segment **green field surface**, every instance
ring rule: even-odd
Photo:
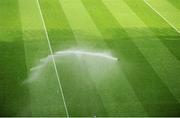
[[[180,0],[0,0],[0,117],[10,116],[15,117],[118,117],[151,117],[155,116],[170,117],[180,117]]]

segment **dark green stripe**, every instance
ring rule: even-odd
[[[0,56],[1,54],[0,61],[0,112],[0,116],[26,116],[31,115],[31,112],[28,104],[30,103],[29,91],[27,87],[23,85],[22,84],[23,80],[27,78],[27,73],[25,60],[24,43],[22,39],[22,34],[20,18],[19,11],[18,0],[1,0],[0,3]]]

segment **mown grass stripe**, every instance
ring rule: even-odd
[[[118,24],[115,20],[113,20],[112,16],[108,10],[105,7],[101,1],[93,0],[82,0],[82,1],[89,13],[95,24],[103,36],[104,40],[109,47],[110,48],[112,49],[115,55],[117,55],[120,61],[120,64],[118,64],[119,68],[120,69],[116,71],[123,71],[122,74],[127,74],[124,70],[123,65],[127,64],[127,61],[133,59],[133,56],[130,56],[131,54],[135,52],[139,55],[141,53],[136,49],[135,45],[133,48],[134,43],[133,45],[130,40],[129,42],[126,33],[119,29]],[[126,85],[123,86],[121,84],[122,78],[119,76],[116,77],[116,83],[117,83],[122,86],[116,87],[120,90],[123,88],[125,90],[122,92],[117,94],[116,99],[117,97],[118,101],[114,101],[114,103],[118,104],[117,109],[122,109],[120,108],[128,109],[127,111],[125,110],[113,110],[117,112],[116,113],[110,110],[114,107],[108,107],[110,117],[111,116],[146,116],[146,112],[145,112],[143,107],[141,106],[141,102],[139,102],[137,96],[136,96],[132,87],[127,80],[129,80],[127,75],[124,76],[126,76],[125,78],[127,83],[122,83]],[[126,104],[122,104],[121,97],[123,93],[124,98],[126,95],[124,92],[125,92],[130,96],[125,97],[127,98],[123,103],[125,103]],[[133,102],[135,104],[128,104],[128,102],[132,103]],[[133,51],[132,53],[127,53],[130,52]],[[128,48],[131,47],[131,49]],[[116,86],[116,84],[113,85]],[[106,103],[107,105],[109,104],[107,103]],[[122,41],[121,39],[122,37]],[[119,96],[119,100],[118,98]]]
[[[30,92],[30,96],[31,102],[26,106],[30,106],[32,108],[28,111],[31,112],[31,116],[66,116],[66,115],[63,103],[61,96],[61,94],[57,93],[57,90],[59,90],[59,86],[56,80],[57,80],[56,74],[53,67],[53,63],[51,62],[41,68],[36,68],[41,64],[40,60],[50,54],[50,53],[47,41],[42,23],[37,4],[37,1],[35,0],[28,1],[24,0],[19,0],[19,7],[21,14],[21,19],[23,34],[24,45],[26,58],[26,62],[28,74],[28,76],[24,82],[22,83],[27,86],[28,86]]]
[[[101,49],[105,47],[106,43],[105,45],[104,43],[101,36],[97,30],[95,26],[86,12],[81,3],[80,0],[59,0],[60,3],[63,9],[70,26],[77,41],[78,45],[75,49],[84,50],[93,50],[97,48]],[[90,79],[92,79],[89,71],[88,70],[89,66],[88,65],[88,61],[82,58],[78,61],[84,61],[84,64],[80,63],[81,68],[84,68],[84,71],[80,72],[80,75],[78,76],[84,75],[84,73],[88,73],[88,74],[85,81],[82,77],[79,77],[80,80],[78,81],[83,82],[85,83],[83,84],[89,87],[85,88],[88,92],[92,92],[91,91],[90,89],[94,90],[94,93],[91,93],[91,95],[94,95],[92,100],[89,100],[88,106],[85,110],[80,110],[87,114],[85,115],[88,116],[92,116],[94,115],[90,113],[93,112],[95,113],[93,114],[98,116],[103,114],[105,115],[106,113],[103,106],[100,96],[99,96],[93,81]],[[83,100],[83,98],[79,104],[83,105],[78,107],[74,102],[73,104],[79,109],[81,109],[85,106],[81,103],[83,103],[88,99],[85,97],[87,97],[84,93],[80,93],[83,95],[79,97],[86,98],[86,99]],[[79,114],[81,117],[80,112],[72,110],[73,112],[72,111],[73,116],[77,114]],[[94,99],[95,104],[96,108],[93,108],[93,104],[91,104],[93,99]],[[77,18],[77,14],[82,14],[80,15]],[[88,114],[87,111],[90,111]],[[90,83],[90,87],[89,85]]]
[[[106,45],[103,41],[101,34],[98,32],[96,27],[91,20],[89,16],[86,12],[84,8],[82,6],[80,0],[69,0],[67,1],[61,0],[59,1],[65,5],[62,5],[63,8],[67,18],[68,18],[69,23],[73,31],[77,41],[78,41],[79,47],[87,48],[87,49],[92,47],[95,46],[95,48],[102,48],[106,47]],[[79,13],[83,14],[75,17],[74,16],[76,15],[71,15],[74,13]],[[65,7],[67,6],[72,6],[70,7]],[[93,43],[95,42],[96,44]]]
[[[62,50],[65,50],[70,48],[78,46],[77,45],[77,41],[76,41],[71,29],[64,13],[60,5],[59,4],[59,0],[50,0],[52,1],[47,0],[44,0],[40,1],[41,6],[44,17],[46,24],[46,25],[50,39],[51,44],[54,52]],[[49,8],[53,8],[54,9],[49,9]]]

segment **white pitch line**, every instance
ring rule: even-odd
[[[151,5],[145,0],[143,1],[154,11],[162,18],[174,29],[179,33],[180,33],[180,31],[170,22],[163,16],[154,8],[151,6],[153,5]]]
[[[41,8],[39,2],[39,0],[37,0],[37,3],[41,18],[43,26],[45,31],[46,37],[50,51],[53,63],[54,67],[58,82],[60,91],[61,91],[61,93],[64,105],[67,117],[69,118],[69,112],[68,112],[66,103],[63,91],[62,86],[60,80],[60,78],[58,74],[57,67],[53,54],[52,48],[50,42],[48,34],[45,23],[42,13]]]

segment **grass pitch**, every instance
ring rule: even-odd
[[[180,116],[180,33],[180,4],[179,0],[1,0],[0,3],[0,97],[0,116],[36,116],[83,117],[92,117],[99,116],[103,117],[144,116]]]

